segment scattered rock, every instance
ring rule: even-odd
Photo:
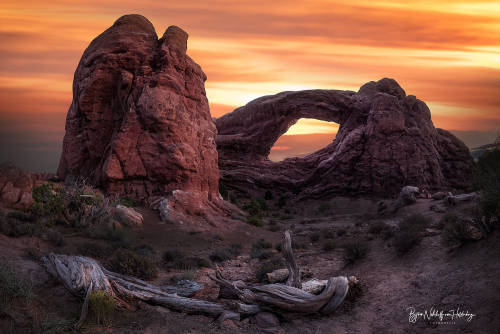
[[[442,200],[446,195],[447,197],[447,193],[442,191],[438,191],[440,192],[433,193],[431,197],[432,199],[437,200]]]
[[[418,187],[410,186],[406,186],[401,189],[398,199],[398,200],[402,206],[407,206],[416,203],[417,199],[416,197],[419,193],[419,189]]]
[[[127,207],[122,205],[117,205],[114,209],[114,215],[117,221],[122,225],[128,227],[143,227],[143,216],[132,208]]]
[[[469,184],[474,166],[467,147],[459,140],[447,131],[434,128],[429,109],[425,103],[405,93],[395,80],[386,78],[376,82],[370,82],[362,86],[358,92],[334,90],[313,90],[285,92],[256,99],[215,121],[218,130],[217,143],[219,154],[219,166],[224,184],[235,190],[241,190],[262,195],[266,190],[298,192],[309,198],[320,198],[334,194],[377,194],[385,196],[396,195],[403,186],[410,184],[431,191],[449,187],[464,189]],[[287,159],[280,162],[272,162],[267,158],[273,145],[299,118],[310,118],[339,123],[340,127],[334,141],[324,148],[307,156]]]
[[[474,192],[473,193],[456,195],[449,195],[444,198],[444,202],[448,205],[450,206],[454,206],[462,202],[469,202],[477,199],[478,198],[478,194]]]
[[[0,164],[0,200],[8,207],[23,210],[28,209],[33,202],[32,191],[37,182],[43,179],[44,175],[40,174],[33,174],[26,172],[10,163]]]

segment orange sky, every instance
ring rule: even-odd
[[[10,160],[28,169],[54,171],[57,165],[64,128],[65,114],[70,103],[73,74],[83,51],[92,39],[112,24],[119,16],[129,13],[138,13],[148,17],[161,35],[168,25],[177,24],[189,33],[188,54],[200,64],[208,76],[206,87],[213,117],[217,117],[257,97],[282,91],[315,88],[347,89],[356,90],[365,82],[386,77],[395,78],[409,94],[415,95],[429,105],[436,126],[452,130],[472,146],[491,140],[500,128],[500,3],[496,1],[447,0],[443,1],[281,1],[206,1],[107,0],[71,1],[67,0],[23,1],[0,0],[0,160]],[[321,146],[333,140],[336,127],[327,129],[314,122],[302,121],[290,130],[298,134],[282,136],[271,158],[279,159],[285,156],[306,153],[312,141]],[[317,133],[321,136],[306,136]]]

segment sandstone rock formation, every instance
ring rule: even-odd
[[[35,186],[45,178],[50,178],[50,175],[34,174],[26,172],[10,163],[4,163],[0,165],[0,201],[4,206],[23,210],[28,209],[33,202],[32,191]]]
[[[152,24],[145,18],[139,15],[127,15],[118,19],[113,25],[92,41],[84,53],[74,75],[73,100],[67,115],[63,151],[57,174],[63,179],[69,175],[87,178],[89,182],[107,192],[126,195],[139,200],[148,200],[157,196],[165,196],[176,190],[188,192],[196,202],[197,207],[203,207],[205,201],[220,208],[218,189],[219,173],[217,163],[218,157],[215,144],[216,128],[211,117],[204,87],[205,75],[199,65],[186,55],[188,34],[176,26],[170,26],[159,40]]]
[[[217,143],[219,154],[219,166],[223,184],[229,188],[249,192],[260,192],[268,190],[277,192],[290,191],[306,196],[318,198],[336,194],[375,194],[387,196],[397,194],[403,186],[411,185],[427,191],[448,188],[463,188],[468,185],[473,168],[473,162],[466,146],[449,132],[434,128],[429,109],[425,103],[406,93],[393,79],[383,79],[377,82],[370,82],[362,86],[358,92],[334,90],[312,90],[280,93],[272,96],[261,97],[216,120],[218,132]],[[300,118],[310,118],[339,123],[340,127],[335,140],[326,147],[303,158],[292,158],[279,162],[272,162],[268,158],[272,145]]]

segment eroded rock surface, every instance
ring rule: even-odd
[[[221,176],[226,187],[247,192],[259,192],[270,190],[276,192],[291,191],[305,196],[319,198],[335,194],[374,194],[387,196],[397,194],[403,186],[412,185],[426,191],[447,188],[463,188],[469,184],[474,164],[466,146],[449,132],[434,127],[429,109],[424,102],[406,93],[393,79],[383,79],[377,82],[370,82],[362,86],[358,92],[334,90],[312,90],[280,93],[272,96],[261,97],[216,120],[218,132],[217,143]],[[339,123],[340,127],[335,140],[326,147],[303,158],[292,158],[279,162],[273,162],[268,159],[269,152],[278,138],[300,118],[311,118]]]
[[[215,144],[216,128],[211,117],[204,87],[205,75],[199,65],[186,55],[188,34],[176,26],[170,26],[159,40],[152,24],[141,15],[127,15],[120,18],[108,29],[92,41],[85,51],[75,72],[73,87],[73,100],[68,112],[62,155],[57,173],[63,179],[69,175],[84,177],[95,186],[102,188],[108,193],[115,193],[146,201],[168,195],[177,190],[190,193],[197,207],[204,207],[206,202],[221,208],[218,190],[218,157]]]

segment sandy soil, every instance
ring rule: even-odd
[[[248,256],[253,243],[262,238],[275,245],[280,242],[284,228],[292,228],[295,241],[305,244],[307,248],[296,251],[299,266],[308,270],[314,278],[322,279],[339,275],[356,275],[361,281],[362,295],[353,301],[348,301],[333,315],[326,317],[299,318],[281,321],[282,333],[496,333],[500,332],[500,320],[497,306],[500,301],[500,282],[497,278],[500,273],[500,236],[497,230],[484,240],[467,244],[451,252],[441,244],[440,230],[431,229],[420,245],[402,257],[397,254],[389,241],[368,233],[368,228],[374,221],[375,200],[338,198],[332,201],[332,208],[320,214],[317,203],[298,203],[282,209],[270,208],[263,227],[255,227],[239,221],[225,230],[199,233],[174,224],[161,222],[156,213],[149,209],[137,208],[145,217],[144,227],[131,232],[134,245],[149,244],[160,254],[167,249],[179,249],[188,254],[206,258],[215,250],[238,244],[243,246],[242,255],[221,265],[224,273],[231,279],[241,279],[251,282],[255,280],[255,272],[261,261]],[[26,306],[18,305],[18,325],[7,317],[0,318],[0,333],[29,333],[32,327],[39,328],[44,321],[74,321],[80,312],[81,300],[67,292],[65,288],[47,274],[42,266],[27,253],[29,248],[39,247],[42,254],[52,251],[62,253],[77,253],[77,245],[88,239],[76,230],[60,229],[66,235],[64,247],[56,247],[35,237],[10,238],[0,234],[0,250],[2,257],[11,261],[23,277],[32,280],[37,297]],[[227,321],[220,325],[205,316],[184,314],[142,304],[136,311],[120,311],[114,318],[111,326],[98,326],[88,321],[81,333],[258,333],[250,318],[237,323]],[[409,307],[422,312],[432,308],[445,311],[458,309],[476,314],[469,323],[462,318],[446,324],[436,324],[421,319],[415,323],[409,322]],[[360,240],[370,245],[366,258],[347,266],[343,263],[341,244],[351,240]],[[404,215],[415,212],[422,213],[437,223],[442,215],[429,210],[430,200],[420,199],[416,204],[405,208],[395,216],[383,218],[386,223],[396,225]],[[323,251],[324,230],[334,231],[336,248],[330,251]],[[153,283],[166,284],[170,276],[183,273],[182,271],[163,268]],[[213,269],[201,269],[194,275],[197,281],[210,285],[207,275]],[[310,242],[311,233],[320,233],[319,242]],[[276,231],[270,231],[270,221],[274,221]],[[346,235],[336,236],[338,230],[346,230]],[[205,295],[214,299],[213,291]]]

